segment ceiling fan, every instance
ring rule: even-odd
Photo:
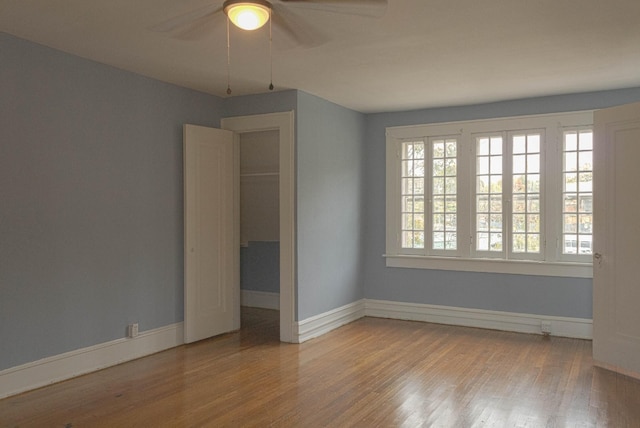
[[[308,48],[318,46],[328,41],[329,37],[320,30],[314,27],[301,12],[310,11],[320,11],[369,17],[380,17],[386,12],[387,0],[226,0],[221,5],[219,0],[206,6],[168,20],[150,28],[154,31],[171,33],[176,37],[182,39],[197,39],[201,37],[213,28],[222,24],[225,16],[237,27],[247,31],[259,29],[270,20],[273,28],[295,45]]]

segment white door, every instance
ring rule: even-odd
[[[596,111],[594,115],[594,195],[593,344],[594,359],[603,366],[619,372],[636,376],[640,375],[640,192],[640,103]]]
[[[185,124],[183,131],[184,149],[184,221],[185,225],[184,310],[184,339],[187,344],[239,328],[239,241],[237,214],[237,199],[234,194],[238,171],[238,154],[233,132]]]

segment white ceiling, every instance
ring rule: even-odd
[[[296,88],[364,113],[479,103],[538,96],[640,86],[640,0],[389,0],[386,13],[380,18],[331,13],[289,4],[307,23],[328,36],[327,43],[311,48],[296,47],[274,28],[273,79],[276,90]],[[178,85],[225,97],[227,86],[225,19],[221,16],[208,22],[204,36],[196,40],[181,40],[174,34],[151,30],[168,20],[213,4],[222,5],[222,0],[0,0],[0,31],[83,57]],[[240,34],[240,30],[231,29],[231,78],[232,96],[268,92],[269,78],[268,31],[267,27],[256,32]]]

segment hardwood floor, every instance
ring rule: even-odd
[[[234,427],[239,426],[274,427],[420,427],[640,427],[640,381],[594,367],[591,358],[591,342],[395,320],[364,318],[302,345],[278,343],[278,312],[256,309],[243,310],[243,329],[239,332],[184,346],[0,401],[0,427]]]

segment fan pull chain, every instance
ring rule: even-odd
[[[270,64],[270,81],[269,90],[273,90],[274,89],[273,80],[273,63],[272,42],[272,11],[270,7],[269,12],[269,42]]]
[[[227,86],[227,90],[226,92],[229,96],[232,92],[232,91],[230,87],[230,36],[229,19],[227,16]]]

